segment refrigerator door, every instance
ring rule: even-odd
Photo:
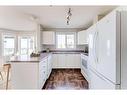
[[[119,32],[120,27],[119,22],[118,23],[120,17],[119,16],[118,14],[117,16],[115,11],[114,11],[112,12],[105,17],[100,21],[97,24],[98,31],[99,35],[98,34],[99,40],[98,52],[99,54],[97,68],[96,70],[104,76],[115,84],[120,84],[120,33],[119,35],[120,31]]]
[[[95,70],[96,68],[96,61],[95,60],[96,58],[95,45],[96,31],[96,25],[91,26],[88,30],[89,32],[89,37],[88,41],[89,45],[89,52],[88,63],[88,67],[89,65],[92,66]]]

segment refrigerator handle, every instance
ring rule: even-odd
[[[95,31],[93,39],[93,50],[94,62],[96,57],[95,51],[95,49],[96,41],[95,43],[96,37],[96,31]]]
[[[98,41],[98,31],[96,31],[95,35],[94,48],[94,52],[95,56],[94,54],[95,60],[95,62],[98,63],[98,53],[97,49]]]

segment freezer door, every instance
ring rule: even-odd
[[[98,34],[99,39],[99,43],[98,50],[99,54],[98,57],[97,71],[110,80],[114,83],[116,84],[120,84],[120,36],[119,32],[120,34],[119,28],[120,30],[120,25],[118,25],[119,23],[119,18],[120,18],[115,11],[113,12],[112,12],[105,17],[100,21],[97,23],[97,27],[99,35]]]
[[[119,88],[119,85],[116,85],[107,80],[103,77],[94,71],[93,70],[89,70],[89,78],[90,76],[89,81],[89,88],[92,89],[115,89]]]

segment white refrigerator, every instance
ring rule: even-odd
[[[89,88],[92,89],[127,89],[127,12],[125,11],[119,11],[115,10],[113,11],[103,18],[96,24],[95,24],[88,29],[87,31],[89,31],[89,56],[88,61],[89,79]]]

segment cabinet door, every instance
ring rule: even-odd
[[[53,68],[66,68],[66,56],[65,58],[66,54],[53,54]]]
[[[74,68],[80,68],[81,60],[81,55],[79,54],[74,54],[73,61],[74,59]]]
[[[87,31],[83,30],[83,31],[78,32],[78,44],[80,45],[89,43],[87,41]]]
[[[66,60],[66,54],[58,54],[58,68],[66,68],[67,61]]]
[[[86,30],[86,42],[88,45],[89,41],[89,31]]]
[[[66,56],[66,64],[65,62],[66,68],[71,68],[75,67],[75,63],[74,60],[75,62],[74,55],[72,54],[66,54],[65,58]]]
[[[80,68],[80,54],[66,54],[65,58],[66,56],[66,65],[65,63],[66,67],[67,68]]]
[[[85,44],[83,43],[84,39],[84,35],[85,36],[83,31],[79,31],[81,32],[78,32],[78,44],[80,45],[81,44]]]
[[[43,43],[41,44],[50,44],[48,45],[52,44],[50,45],[55,44],[55,33],[52,31],[45,31],[47,32],[43,32],[42,35],[42,41]]]
[[[53,54],[52,57],[53,57],[52,62],[52,68],[57,68],[58,66],[58,54]]]

